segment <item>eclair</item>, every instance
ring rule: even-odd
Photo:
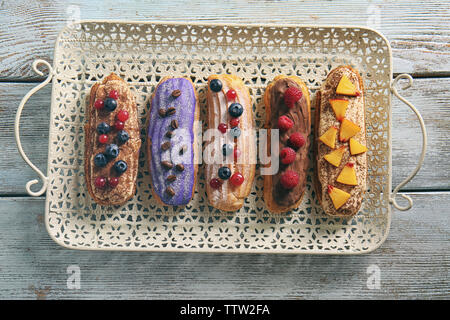
[[[332,216],[341,216],[346,217],[355,215],[360,210],[366,188],[366,182],[367,168],[364,88],[363,81],[358,71],[348,66],[341,66],[332,70],[316,95],[315,140],[314,149],[316,166],[315,181],[314,185],[318,199],[325,213]]]
[[[255,174],[256,160],[256,137],[254,131],[254,121],[251,97],[248,89],[240,78],[234,75],[212,75],[208,78],[207,101],[207,121],[208,131],[212,133],[212,137],[206,137],[205,150],[203,160],[205,164],[206,189],[209,205],[224,211],[237,211],[242,207],[251,190]]]
[[[309,163],[308,154],[310,143],[311,119],[310,98],[309,91],[304,82],[298,76],[289,76],[279,75],[267,87],[264,94],[264,101],[266,114],[265,127],[268,131],[268,137],[272,135],[272,130],[278,130],[279,138],[278,142],[279,146],[278,168],[273,163],[276,155],[272,155],[272,150],[276,150],[269,141],[267,145],[267,155],[272,159],[269,165],[275,168],[273,173],[264,175],[264,200],[269,211],[276,213],[285,212],[298,207],[301,203],[306,189],[307,172]]]
[[[103,205],[122,205],[135,195],[139,153],[141,143],[137,107],[134,95],[125,81],[113,73],[112,73],[101,82],[96,84],[90,89],[89,104],[87,111],[87,122],[84,127],[85,133],[85,153],[84,157],[85,179],[88,191],[96,203]]]
[[[151,97],[150,109],[148,117],[147,152],[153,197],[162,205],[182,206],[188,204],[194,195],[198,165],[196,160],[198,155],[197,136],[197,129],[196,124],[199,118],[199,113],[197,93],[191,80],[186,78],[166,77],[160,81]]]

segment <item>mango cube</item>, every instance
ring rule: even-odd
[[[332,108],[336,116],[337,120],[341,122],[344,119],[347,108],[349,104],[349,101],[344,99],[330,99],[329,101]]]
[[[347,185],[351,185],[353,186],[357,185],[357,181],[356,172],[354,168],[354,164],[352,163],[347,163],[342,170],[338,177],[336,181]]]
[[[338,94],[340,94],[350,96],[358,96],[359,94],[355,86],[351,81],[346,75],[343,75],[337,87],[336,92]]]
[[[332,126],[321,136],[319,138],[320,142],[321,141],[328,146],[333,149],[335,148],[336,138],[338,130],[336,127]]]
[[[337,188],[330,185],[328,185],[328,192],[335,208],[335,209],[339,209],[350,197],[350,194],[342,190]]]
[[[355,139],[354,138],[350,138],[349,145],[351,155],[355,155],[363,153],[367,151],[368,149],[368,148],[360,143]]]
[[[343,142],[347,141],[352,137],[358,133],[361,129],[360,127],[351,121],[347,119],[343,119],[340,129],[340,135],[339,139]]]
[[[328,161],[328,162],[336,167],[339,167],[340,164],[344,153],[346,148],[345,146],[341,146],[341,147],[324,156],[324,159]]]

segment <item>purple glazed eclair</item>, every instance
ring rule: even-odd
[[[198,166],[196,162],[198,149],[197,144],[197,132],[195,125],[199,118],[199,111],[197,94],[192,82],[185,78],[164,77],[158,84],[151,98],[148,120],[148,136],[147,143],[152,189],[153,195],[160,204],[177,206],[187,204],[193,197]]]

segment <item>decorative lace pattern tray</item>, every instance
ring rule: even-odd
[[[390,133],[392,60],[390,46],[384,37],[371,29],[346,27],[255,26],[126,22],[85,21],[63,28],[56,42],[53,67],[46,63],[50,71],[47,81],[53,81],[49,135],[48,170],[42,191],[47,191],[45,221],[50,236],[58,243],[68,248],[98,250],[230,252],[351,254],[369,252],[381,245],[388,233],[390,223],[391,153]],[[90,198],[85,185],[83,164],[84,144],[84,126],[89,91],[92,85],[114,71],[127,81],[136,95],[141,121],[141,135],[145,146],[146,132],[146,121],[149,99],[159,80],[166,75],[190,77],[198,90],[203,124],[206,116],[206,79],[210,74],[233,73],[242,78],[250,89],[257,127],[262,127],[264,115],[262,96],[266,85],[278,74],[299,75],[308,85],[313,97],[330,70],[340,65],[351,65],[360,71],[365,81],[368,155],[368,187],[361,211],[354,217],[345,219],[326,216],[318,203],[312,184],[313,165],[311,160],[304,201],[297,209],[281,215],[268,212],[262,198],[263,179],[258,169],[252,191],[241,210],[234,213],[222,212],[208,205],[205,190],[205,176],[200,165],[194,199],[185,207],[160,206],[152,197],[145,147],[141,149],[136,196],[123,206],[99,206]]]

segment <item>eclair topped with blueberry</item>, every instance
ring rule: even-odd
[[[208,128],[213,130],[211,137],[206,137],[204,157],[207,194],[209,202],[213,207],[226,211],[237,211],[243,206],[245,199],[250,193],[255,175],[256,157],[256,139],[254,130],[254,122],[251,98],[248,89],[240,78],[234,75],[211,75],[208,79],[207,104],[207,114]]]
[[[147,145],[151,177],[152,191],[153,195],[160,204],[177,206],[186,204],[193,198],[198,167],[196,160],[198,155],[196,122],[199,118],[198,100],[196,91],[190,79],[165,77],[158,84],[152,96],[148,122],[148,141]]]
[[[132,198],[136,189],[136,181],[138,166],[139,151],[141,144],[137,111],[137,107],[134,95],[124,80],[112,73],[101,82],[96,84],[91,88],[87,113],[87,122],[85,126],[85,178],[88,190],[95,202],[104,205],[120,205]]]

